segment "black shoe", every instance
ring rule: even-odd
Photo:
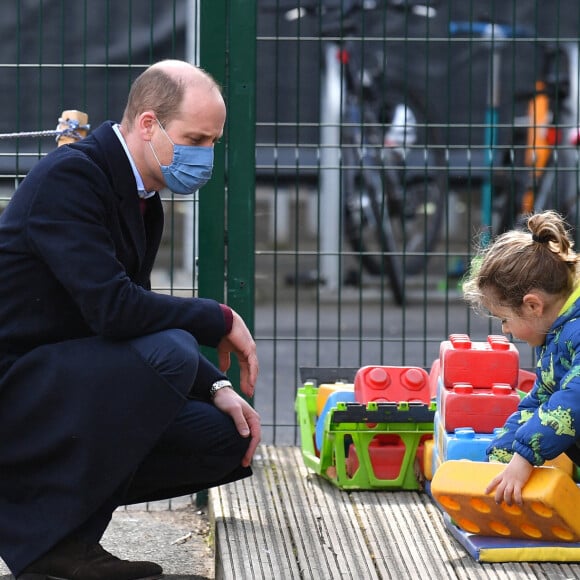
[[[101,544],[89,545],[75,541],[67,541],[57,546],[23,570],[16,580],[151,580],[163,578],[162,568],[158,565],[150,562],[133,562],[119,559],[102,548]]]

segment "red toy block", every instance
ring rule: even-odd
[[[508,384],[493,384],[491,388],[485,389],[480,388],[476,389],[469,383],[457,383],[451,388],[445,388],[440,385],[437,407],[446,431],[451,432],[458,428],[470,427],[477,433],[491,433],[495,428],[502,427],[509,416],[516,410],[521,398],[517,391]]]
[[[534,385],[536,378],[535,373],[522,369],[520,369],[519,373],[517,389],[520,391],[527,393],[530,392]]]
[[[406,450],[406,446],[399,436],[395,434],[389,435],[384,434],[375,436],[368,446],[368,451],[374,475],[377,479],[394,480],[399,476]],[[359,467],[359,460],[355,445],[351,444],[349,447],[348,456],[346,461],[347,469],[347,474],[350,478],[354,475]],[[422,437],[419,443],[416,454],[416,461],[422,470],[424,459],[424,449],[426,441],[432,441],[432,435],[427,435]]]
[[[424,369],[417,367],[370,366],[360,367],[356,374],[354,384],[355,398],[358,403],[379,402],[420,402],[430,404],[429,381],[429,376]]]
[[[440,359],[438,358],[433,361],[429,374],[429,390],[431,399],[434,400],[437,398],[437,394],[440,375]]]
[[[503,383],[515,388],[518,384],[519,372],[519,353],[516,347],[503,336],[497,335],[488,336],[487,342],[472,342],[467,334],[452,334],[447,341],[442,341],[440,348],[440,355],[441,375],[443,379],[444,386],[448,388],[458,383],[469,383],[475,388],[490,388],[494,384]]]
[[[368,449],[369,456],[375,477],[378,479],[392,480],[397,478],[401,470],[402,464],[406,449],[405,445],[398,435],[378,435],[369,443]],[[359,467],[359,462],[357,452],[354,445],[350,445],[348,456],[348,474],[351,478]]]

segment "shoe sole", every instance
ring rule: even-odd
[[[23,574],[15,579],[17,580],[70,580],[70,578],[64,578],[61,576],[48,576],[45,574]],[[135,578],[135,580],[160,580],[166,577],[162,574],[161,576],[144,576],[140,578]]]

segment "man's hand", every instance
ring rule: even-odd
[[[532,473],[533,467],[529,462],[520,455],[515,453],[509,463],[503,471],[490,482],[485,491],[486,495],[495,489],[495,500],[497,504],[503,501],[509,506],[514,502],[518,505],[522,506],[522,490]]]
[[[217,347],[220,371],[226,372],[230,365],[230,353],[234,353],[238,358],[240,369],[240,389],[245,395],[249,397],[253,396],[259,368],[255,342],[249,330],[241,317],[236,312],[232,310],[233,318],[232,328],[229,334],[223,337]]]
[[[222,411],[232,417],[238,431],[242,437],[252,437],[247,451],[242,461],[242,466],[246,467],[250,465],[253,455],[261,439],[261,425],[259,415],[251,405],[231,388],[223,388],[218,390],[213,401],[214,405]]]

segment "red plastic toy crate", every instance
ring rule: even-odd
[[[458,383],[469,383],[475,388],[490,388],[494,384],[507,384],[514,388],[518,385],[519,369],[519,353],[515,346],[503,336],[497,335],[488,336],[487,342],[472,342],[467,334],[452,334],[447,341],[442,341],[440,348],[440,355],[441,375],[443,379],[444,386],[448,388]]]

